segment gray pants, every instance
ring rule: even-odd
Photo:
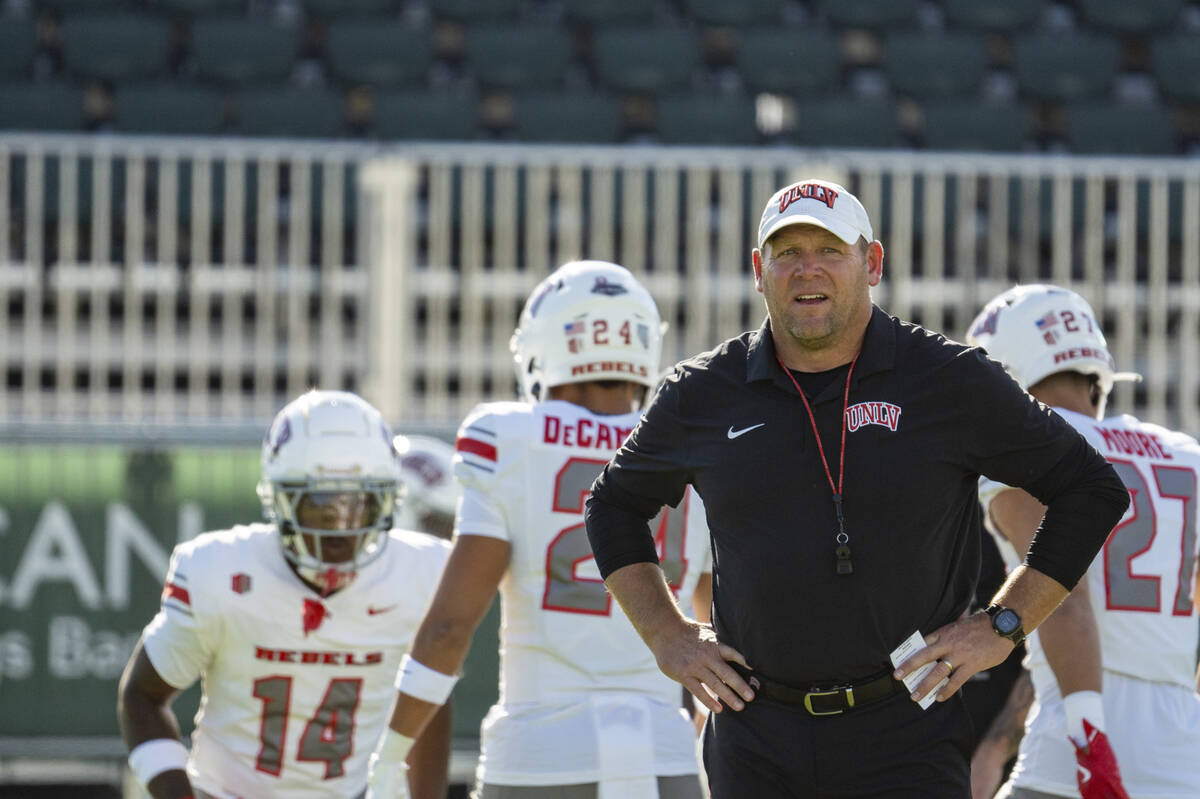
[[[198,789],[194,789],[194,799],[217,799],[217,798]],[[366,795],[366,790],[364,792],[358,795],[355,799],[365,799]]]
[[[1011,783],[1005,783],[997,793],[995,799],[1062,799],[1061,795],[1046,793],[1025,788],[1012,786]]]
[[[597,792],[597,783],[585,783],[559,786],[516,786],[485,784],[476,786],[471,795],[472,799],[595,799]],[[702,793],[698,775],[657,777],[659,799],[701,799]]]

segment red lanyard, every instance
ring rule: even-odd
[[[823,465],[831,489],[838,526],[838,531],[835,538],[837,545],[835,549],[836,571],[838,575],[849,575],[853,570],[848,543],[849,539],[845,529],[842,502],[842,490],[844,478],[844,466],[846,431],[849,391],[851,378],[860,350],[851,361],[846,380],[841,421],[841,439],[839,459],[839,478],[835,485],[811,407],[804,393],[795,378],[776,352],[776,360],[795,387],[803,402],[809,417]]]

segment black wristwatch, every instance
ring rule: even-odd
[[[1013,610],[1005,606],[993,604],[987,607],[985,611],[990,618],[993,630],[1000,636],[1009,639],[1016,646],[1020,645],[1025,638],[1021,617]]]

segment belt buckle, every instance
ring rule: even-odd
[[[804,697],[803,704],[805,708],[810,714],[815,716],[836,715],[843,713],[846,710],[841,708],[828,711],[818,711],[813,708],[812,703],[812,697],[817,696],[830,696],[844,693],[848,707],[853,708],[855,704],[853,690],[852,686],[846,686],[823,691],[811,691],[806,693]]]

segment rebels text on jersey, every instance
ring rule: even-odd
[[[465,491],[456,533],[503,538],[511,543],[510,565],[500,585],[502,603],[500,700],[484,721],[481,777],[488,783],[537,785],[591,782],[625,772],[665,776],[695,773],[694,734],[680,710],[680,687],[660,672],[650,652],[604,586],[594,562],[583,521],[584,504],[594,480],[639,420],[637,414],[599,415],[562,400],[532,404],[509,402],[480,405],[462,423],[456,445],[455,472]],[[700,574],[711,570],[706,516],[697,496],[689,492],[677,508],[667,508],[651,523],[664,573],[680,604],[687,609]],[[602,731],[607,727],[624,731],[623,753],[639,749],[628,742],[645,740],[641,753],[614,757]],[[598,697],[623,697],[620,711],[597,706]],[[638,719],[643,722],[615,726],[602,719]]]
[[[202,535],[175,548],[164,590],[162,608],[145,630],[143,647],[162,679],[181,690],[201,678],[204,696],[192,740],[189,775],[196,787],[220,799],[243,797],[357,797],[365,788],[367,759],[383,731],[394,694],[393,682],[401,656],[407,651],[448,556],[448,544],[423,533],[392,530],[382,556],[362,569],[351,585],[324,599],[302,583],[286,564],[273,526],[257,524]]]

